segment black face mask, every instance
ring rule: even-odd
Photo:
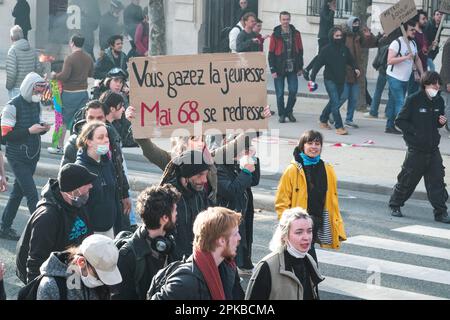
[[[333,39],[334,43],[334,44],[339,46],[343,44],[343,39]]]
[[[352,29],[353,34],[354,33],[358,33],[360,29],[360,27],[358,26],[353,26]]]

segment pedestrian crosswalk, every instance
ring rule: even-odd
[[[319,285],[319,290],[323,292],[360,299],[375,300],[435,300],[450,299],[450,243],[445,241],[443,246],[435,246],[418,243],[425,239],[431,243],[435,240],[445,240],[450,239],[450,229],[438,228],[416,225],[389,230],[396,239],[408,235],[408,239],[394,240],[386,238],[361,235],[348,238],[341,251],[325,250],[320,249],[316,250],[320,268],[328,271],[333,270],[329,276],[323,271],[326,280]],[[369,279],[373,272],[377,272],[380,278],[390,277],[389,281],[379,281],[375,283]],[[435,286],[440,288],[431,294],[421,291],[423,284],[428,284],[428,288]],[[355,281],[352,273],[366,274],[367,282]],[[377,253],[376,257],[366,256],[360,252],[368,252]],[[437,262],[431,267],[426,263],[430,258]],[[404,261],[405,254],[411,257]],[[410,240],[412,235],[415,240]]]

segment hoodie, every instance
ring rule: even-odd
[[[77,208],[66,202],[61,195],[58,181],[55,179],[49,179],[48,183],[44,187],[41,194],[42,198],[38,203],[36,211],[32,214],[20,239],[17,245],[17,255],[16,260],[18,272],[24,275],[18,278],[27,278],[29,282],[39,275],[39,269],[42,264],[48,257],[51,252],[56,251],[61,251],[71,246],[79,245],[88,236],[92,233],[87,216],[85,208]]]
[[[94,79],[102,79],[106,78],[109,71],[114,68],[119,68],[126,72],[128,78],[127,68],[128,58],[124,52],[121,52],[119,57],[116,60],[114,57],[111,48],[107,48],[105,51],[103,56],[96,61],[94,71]]]
[[[68,253],[64,252],[52,252],[47,260],[42,265],[40,269],[40,274],[44,275],[39,285],[37,293],[37,300],[61,300],[57,283],[55,277],[67,278],[72,275],[68,271]],[[73,282],[68,279],[68,283],[73,285],[67,287],[67,300],[98,300],[100,299],[96,289],[92,289],[85,287],[83,283],[79,278]],[[79,284],[78,288],[75,287]]]
[[[42,71],[40,61],[39,63],[38,53],[35,49],[30,47],[29,42],[25,39],[21,39],[14,42],[8,51],[6,62],[6,89],[11,90],[14,88],[19,88],[24,79],[28,73],[32,72],[36,72],[40,73]]]
[[[6,143],[6,155],[8,159],[23,161],[38,161],[40,153],[40,143],[41,139],[39,134],[30,134],[29,129],[31,126],[40,122],[40,116],[41,112],[39,103],[32,102],[32,94],[34,85],[38,82],[44,82],[44,79],[36,73],[30,72],[25,78],[20,87],[20,94],[8,102],[3,110],[1,120],[1,130],[2,138]]]
[[[339,85],[344,85],[346,78],[346,69],[347,65],[351,67],[353,71],[357,68],[355,61],[349,50],[345,45],[345,36],[343,44],[335,44],[333,37],[333,28],[329,34],[329,39],[330,43],[322,49],[317,58],[317,60],[313,67],[310,79],[315,82],[316,76],[320,69],[325,65],[324,78],[325,80],[329,80]]]
[[[91,172],[98,175],[97,179],[93,183],[93,187],[90,191],[90,196],[86,206],[88,216],[93,228],[93,232],[105,232],[111,229],[116,223],[116,219],[120,219],[120,205],[117,190],[117,182],[115,176],[115,170],[112,162],[109,158],[109,155],[102,156],[100,162],[98,162],[93,159],[83,149],[78,151],[76,163],[84,166]]]

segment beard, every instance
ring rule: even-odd
[[[225,260],[230,261],[234,260],[237,254],[237,248],[233,252],[229,244],[229,239],[227,242],[227,245],[225,249],[222,254],[222,256]],[[238,245],[239,247],[239,242]]]
[[[189,188],[194,191],[199,192],[203,191],[204,189],[204,185],[202,184],[195,184],[190,181],[188,183]]]
[[[163,228],[163,229],[166,233],[170,233],[174,231],[176,227],[176,225],[170,218],[170,220]]]

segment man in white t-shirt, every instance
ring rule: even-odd
[[[401,131],[397,130],[394,123],[396,117],[403,106],[408,87],[409,80],[412,72],[415,72],[415,76],[418,80],[423,72],[423,68],[417,53],[418,53],[416,43],[414,42],[416,21],[413,19],[404,24],[410,48],[412,52],[410,52],[404,38],[400,37],[392,42],[389,48],[387,63],[387,79],[389,86],[389,97],[388,104],[386,108],[388,110],[387,115],[386,133],[398,134],[402,134]]]
[[[243,16],[242,16],[240,20],[236,26],[229,32],[229,46],[232,53],[237,53],[236,42],[237,44],[237,38],[240,32],[244,29]]]

